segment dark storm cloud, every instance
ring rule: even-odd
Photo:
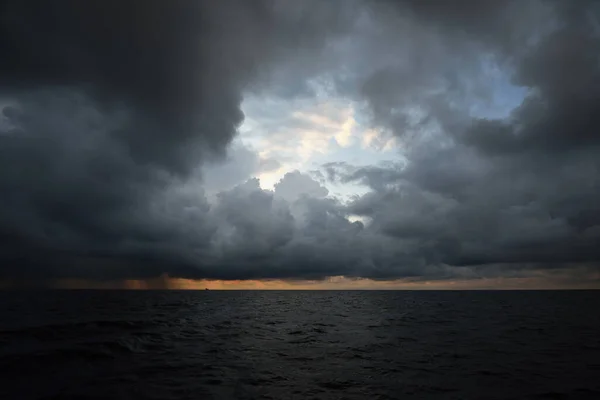
[[[586,146],[598,146],[600,137],[599,129],[600,125],[600,72],[598,68],[600,45],[596,23],[589,22],[582,18],[542,39],[540,44],[518,64],[514,79],[516,83],[530,88],[532,92],[520,107],[516,109],[509,121],[491,121],[485,120],[475,121],[466,134],[463,140],[487,153],[495,154],[526,152],[563,152]]]
[[[529,94],[507,119],[472,118],[458,110],[452,117],[461,119],[462,125],[449,125],[447,115],[430,108],[428,116],[440,120],[441,132],[427,139],[425,134],[431,126],[416,126],[423,142],[412,146],[406,167],[382,168],[369,167],[343,171],[341,179],[362,181],[375,191],[354,202],[350,207],[355,213],[371,217],[378,229],[393,237],[416,239],[424,245],[420,248],[431,260],[451,265],[520,264],[534,263],[541,268],[551,268],[554,263],[597,262],[600,258],[597,244],[600,240],[600,181],[598,100],[600,95],[598,12],[582,2],[569,6],[564,3],[549,3],[555,6],[556,26],[553,31],[540,36],[527,52],[522,51],[524,46],[496,48],[492,42],[488,48],[510,58],[513,70],[513,83],[529,88]],[[462,35],[476,28],[478,35],[464,39],[485,44],[489,37],[494,38],[496,22],[482,25],[459,24]],[[374,91],[372,95],[390,109],[396,104]],[[397,135],[405,135],[406,125],[390,124]],[[432,18],[438,18],[437,7],[420,11]],[[447,24],[442,27],[450,32],[458,27]],[[394,83],[381,82],[387,88]]]
[[[244,117],[239,107],[245,90],[261,90],[270,85],[270,77],[275,65],[314,58],[329,38],[344,31],[353,11],[351,6],[342,10],[328,2],[305,2],[296,5],[283,1],[107,1],[90,3],[64,0],[54,1],[0,1],[0,81],[2,116],[0,139],[0,190],[3,200],[0,218],[2,277],[90,277],[97,278],[151,276],[166,272],[183,276],[201,276],[205,273],[201,262],[220,223],[211,219],[202,186],[191,181],[201,163],[222,156]],[[243,154],[236,160],[248,159],[246,173],[275,166],[262,165],[253,155]]]
[[[5,90],[61,86],[83,90],[108,108],[124,102],[133,112],[144,114],[144,121],[135,120],[135,126],[113,133],[123,141],[138,162],[158,162],[176,170],[184,169],[190,161],[184,154],[184,145],[191,145],[193,139],[202,138],[206,145],[219,149],[226,145],[243,117],[238,106],[240,96],[238,86],[242,77],[228,72],[224,65],[238,60],[222,58],[232,57],[236,52],[225,52],[220,56],[217,42],[221,37],[211,40],[212,24],[218,9],[199,2],[115,1],[88,3],[73,1],[2,1],[2,29],[0,49],[4,60],[0,72]],[[202,136],[196,136],[196,130],[202,130]]]
[[[592,1],[312,1],[157,1],[56,2],[0,0],[0,192],[3,204],[0,213],[0,278],[28,280],[62,278],[120,279],[153,277],[163,274],[191,278],[322,278],[335,275],[372,278],[451,279],[530,276],[531,271],[570,270],[584,278],[598,269],[600,233],[599,80],[598,69],[599,11]],[[277,167],[277,160],[263,160],[246,147],[228,147],[244,117],[239,107],[245,93],[272,93],[282,101],[295,96],[317,96],[306,82],[322,73],[333,78],[329,89],[363,102],[374,126],[398,138],[404,155],[393,163],[360,167],[338,162],[324,166],[323,176],[338,183],[360,182],[371,190],[344,205],[321,184],[298,171],[285,175],[272,191],[263,190],[251,175]],[[474,116],[470,106],[491,101],[497,88],[491,65],[527,91],[526,98],[507,118]],[[205,166],[225,156],[230,162]],[[198,171],[207,173],[206,183],[197,179]],[[351,223],[350,214],[364,219]]]
[[[332,8],[325,3],[310,2],[295,6],[281,1],[167,1],[153,0],[141,2],[134,0],[86,3],[74,0],[43,1],[35,0],[18,1],[4,0],[0,3],[1,16],[0,35],[0,83],[4,91],[45,88],[59,86],[82,90],[104,106],[111,108],[124,104],[133,113],[141,114],[130,127],[111,133],[125,144],[136,162],[155,163],[178,172],[185,172],[199,157],[222,151],[235,133],[235,129],[244,119],[239,107],[243,89],[257,79],[269,74],[270,61],[287,58],[291,48],[300,53],[319,47],[328,33],[343,29],[345,13],[332,14]]]
[[[425,258],[428,265],[471,266],[479,277],[486,274],[479,267],[491,266],[498,273],[508,276],[514,268],[552,269],[559,267],[578,269],[577,264],[597,272],[600,237],[600,159],[598,107],[600,103],[599,8],[592,2],[459,2],[463,8],[452,2],[387,2],[442,33],[429,38],[417,31],[428,45],[406,52],[415,58],[412,62],[384,66],[373,71],[363,82],[362,97],[367,100],[375,122],[391,131],[408,145],[406,163],[389,167],[373,166],[325,165],[324,170],[329,180],[363,183],[373,191],[348,205],[349,212],[371,218],[370,228],[393,238],[419,243],[411,254],[413,259]],[[522,103],[505,119],[473,118],[463,102],[466,96],[471,102],[484,99],[479,92],[469,92],[474,85],[485,85],[485,72],[481,67],[489,56],[507,70],[513,83],[529,90]],[[420,107],[421,116],[411,118],[409,107]],[[546,22],[538,20],[540,13],[550,16]],[[467,79],[459,70],[467,66]],[[453,56],[461,57],[454,65]]]

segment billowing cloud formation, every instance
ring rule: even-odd
[[[168,275],[186,278],[245,279],[278,278],[320,279],[329,276],[428,279],[522,276],[530,271],[569,271],[573,279],[598,279],[600,228],[600,128],[599,9],[593,1],[526,0],[518,1],[302,1],[127,1],[90,4],[67,0],[55,2],[3,0],[0,4],[0,140],[0,279],[43,280],[57,278],[124,279]],[[271,191],[261,189],[256,176],[281,164],[271,153],[265,159],[240,143],[231,144],[244,117],[240,105],[245,95],[274,98],[283,103],[298,97],[320,97],[322,92],[349,100],[363,112],[361,122],[399,145],[397,163],[359,166],[336,162],[323,166],[321,174],[331,182],[362,184],[370,190],[344,203],[303,171],[288,172]]]
[[[114,269],[74,267],[94,258],[93,265],[127,265],[144,276],[175,267],[171,257],[189,257],[189,252],[209,246],[210,228],[201,220],[186,220],[185,201],[172,195],[169,189],[187,180],[204,161],[212,161],[223,155],[243,118],[240,106],[244,90],[260,90],[268,85],[272,68],[298,59],[315,58],[328,37],[344,32],[346,13],[320,1],[293,5],[283,1],[193,1],[106,2],[94,5],[68,0],[55,2],[6,0],[1,2],[0,38],[2,106],[0,188],[4,202],[0,216],[3,264],[2,275],[36,277],[77,274],[101,277]],[[202,218],[203,190],[195,186],[197,198],[189,200],[194,218]],[[197,234],[182,239],[189,223],[195,223]]]
[[[391,237],[417,241],[428,263],[467,266],[510,264],[506,268],[556,268],[575,263],[592,271],[598,271],[600,232],[600,178],[598,100],[600,95],[598,13],[589,3],[543,2],[478,2],[477,19],[467,13],[444,13],[441,3],[431,2],[431,7],[415,8],[414,12],[449,36],[436,42],[450,41],[435,51],[434,55],[453,50],[473,67],[470,85],[481,85],[477,79],[486,75],[476,61],[483,65],[487,51],[511,72],[513,83],[527,89],[525,100],[505,118],[473,117],[461,102],[469,85],[461,83],[462,76],[442,77],[440,85],[449,88],[427,96],[427,87],[440,76],[439,65],[425,65],[424,70],[413,70],[418,64],[376,71],[365,81],[364,93],[376,119],[401,138],[410,137],[411,149],[404,164],[384,167],[337,165],[327,165],[330,178],[364,183],[372,189],[371,193],[353,202],[349,207],[353,213],[371,218],[374,228]],[[530,26],[521,26],[532,7],[540,14],[551,15],[551,27],[540,26],[534,17]],[[434,60],[428,49],[415,50],[427,60]],[[504,21],[505,15],[521,16]],[[413,79],[424,74],[428,79]],[[473,47],[479,51],[465,51]]]
[[[127,150],[135,162],[156,164],[181,173],[196,163],[199,157],[221,152],[231,139],[244,117],[239,108],[244,89],[266,79],[277,60],[310,55],[322,45],[327,36],[344,30],[345,13],[319,2],[308,2],[292,5],[284,1],[191,1],[179,0],[167,2],[156,0],[141,2],[133,0],[87,4],[74,0],[60,0],[55,2],[3,0],[0,4],[2,19],[0,27],[0,52],[4,61],[0,67],[0,83],[4,91],[63,90],[82,91],[104,110],[125,107],[132,116],[128,126],[121,126],[111,133]]]

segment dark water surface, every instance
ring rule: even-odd
[[[37,292],[0,292],[0,399],[402,399],[406,398],[541,399],[600,399],[600,292],[360,292],[228,292],[41,291]]]

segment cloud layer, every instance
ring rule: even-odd
[[[0,8],[0,98],[0,262],[0,279],[40,281],[65,278],[102,280],[151,278],[163,275],[196,279],[320,279],[331,276],[379,279],[472,279],[560,273],[575,281],[600,280],[600,109],[600,9],[593,1],[464,1],[448,3],[443,1],[212,1],[129,1],[83,6],[79,1],[2,1]],[[301,132],[307,120],[312,133],[321,121],[336,120],[337,116],[296,118],[292,127],[278,126],[285,105],[326,96],[352,103],[362,126],[372,127],[365,141],[397,144],[396,161],[387,164],[355,165],[350,162],[333,162],[286,173],[272,190],[263,190],[255,176],[278,169],[287,162],[271,150],[267,157],[233,140],[245,118],[240,106],[245,97],[280,105],[263,118],[271,141],[290,142],[280,132]],[[366,188],[347,202],[327,189],[329,185],[361,185]],[[346,125],[323,125],[323,135],[343,142]]]

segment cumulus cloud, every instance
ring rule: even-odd
[[[278,170],[282,165],[277,159],[266,157],[261,157],[256,150],[241,143],[233,143],[228,149],[225,157],[212,163],[203,166],[198,172],[198,178],[202,180],[202,186],[206,191],[213,192],[217,192],[231,188],[241,183],[254,176]]]
[[[86,5],[68,0],[55,2],[6,0],[1,2],[0,46],[3,62],[0,67],[0,86],[3,90],[0,188],[5,201],[0,216],[4,276],[103,276],[102,269],[82,267],[74,270],[68,267],[82,259],[104,257],[107,265],[126,264],[125,269],[108,268],[106,273],[153,275],[161,270],[177,274],[166,265],[193,265],[189,246],[200,252],[210,244],[209,237],[217,227],[206,222],[203,186],[193,183],[200,165],[223,157],[244,116],[240,109],[244,90],[260,90],[270,84],[269,75],[274,66],[319,53],[327,38],[344,32],[348,14],[321,2],[293,5],[278,1],[240,2],[132,1]],[[255,160],[246,150],[236,150],[237,174],[245,157],[247,170],[274,167],[275,160]],[[213,187],[238,180],[230,171],[215,171],[207,171]],[[177,185],[197,191],[194,198],[174,193]],[[220,173],[227,178],[214,179]]]
[[[303,196],[318,198],[322,198],[328,195],[328,190],[310,177],[299,172],[299,171],[295,171],[286,174],[275,186],[275,193],[279,196],[289,201],[293,202]]]
[[[598,74],[597,47],[600,42],[597,33],[597,11],[589,3],[537,2],[502,3],[502,13],[495,9],[500,3],[494,2],[489,15],[484,12],[478,18],[460,23],[460,32],[454,32],[457,26],[442,25],[441,29],[457,36],[451,39],[478,44],[509,63],[513,71],[512,80],[530,91],[521,104],[505,119],[466,118],[457,111],[452,114],[431,112],[426,115],[442,122],[440,131],[428,136],[425,128],[420,126],[421,142],[412,146],[407,167],[378,170],[369,167],[345,176],[349,179],[365,179],[375,192],[352,205],[381,223],[383,230],[396,237],[417,237],[421,240],[437,242],[432,251],[443,262],[453,265],[504,263],[538,263],[543,266],[563,262],[596,262],[600,254],[596,251],[598,215],[598,169],[597,118]],[[549,32],[534,24],[525,30],[511,22],[505,33],[495,31],[506,14],[516,12],[533,5],[545,13],[550,5],[555,26]],[[368,94],[375,110],[393,108],[397,102],[378,91]],[[437,5],[421,10],[429,21],[439,17]],[[403,135],[405,126],[393,126],[395,134]],[[513,34],[518,35],[524,42],[514,41]],[[458,16],[450,14],[448,22]],[[477,35],[468,34],[472,28]]]
[[[0,5],[0,139],[0,279],[48,280],[57,278],[118,279],[163,276],[226,279],[361,277],[377,279],[464,279],[520,276],[559,269],[575,279],[597,278],[600,235],[600,78],[598,61],[600,8],[592,1],[529,0],[311,1],[125,1],[82,5],[80,1],[1,0]],[[319,183],[301,170],[287,173],[269,190],[262,189],[257,176],[279,170],[288,154],[278,157],[276,144],[286,143],[285,151],[302,155],[307,149],[293,144],[308,138],[314,153],[333,140],[350,152],[352,143],[398,151],[392,163],[360,165],[337,161],[321,166]],[[251,123],[262,125],[272,146],[269,155],[235,138],[245,117],[240,104],[246,99],[271,101]],[[326,187],[330,184],[359,184],[369,189],[344,202]],[[290,110],[285,104],[322,104],[324,118],[312,110]],[[352,114],[326,109],[332,99],[351,106]],[[498,93],[504,93],[509,105],[497,105]],[[280,126],[289,119],[281,114],[296,116],[292,126]],[[502,112],[481,112],[496,107]]]

